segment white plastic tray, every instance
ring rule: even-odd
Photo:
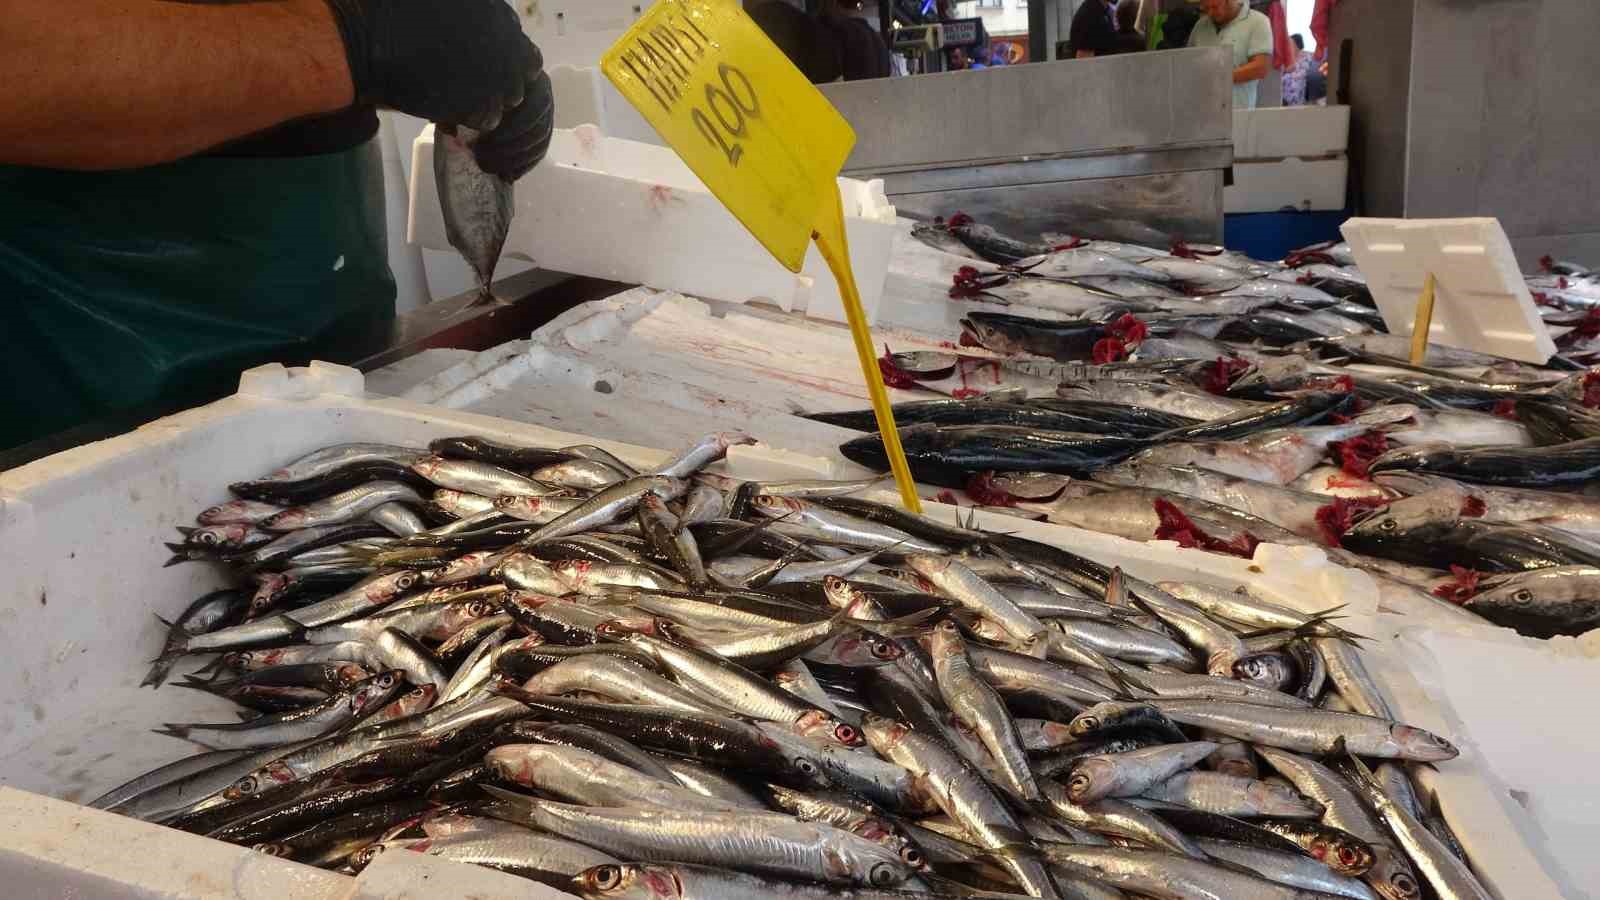
[[[1341,226],[1391,334],[1409,335],[1414,331],[1416,306],[1429,272],[1436,277],[1436,298],[1428,341],[1543,365],[1556,350],[1552,336],[1540,316],[1505,233],[1497,218],[1429,219],[1421,220],[1353,218]]]
[[[0,569],[8,573],[0,599],[12,651],[0,659],[0,676],[16,689],[0,700],[0,785],[71,800],[89,799],[132,775],[186,754],[185,744],[147,732],[154,723],[225,714],[225,703],[191,692],[139,689],[137,677],[164,637],[151,613],[170,612],[219,582],[216,571],[199,565],[159,566],[172,528],[223,496],[223,485],[258,473],[317,447],[350,440],[420,443],[445,434],[474,432],[505,440],[555,444],[592,441],[641,466],[658,462],[666,452],[364,394],[362,375],[345,367],[315,364],[304,371],[267,366],[244,374],[239,395],[147,425],[137,431],[0,474]],[[9,885],[45,885],[44,896],[336,897],[322,874],[197,838],[8,791],[0,793],[0,876]],[[1247,582],[1268,599],[1311,610],[1344,603],[1352,613],[1373,612],[1376,594],[1367,576],[1328,564],[1320,550],[1263,545],[1252,562],[1007,518],[984,524],[1062,545],[1149,579],[1184,578],[1228,587]],[[1480,761],[1466,729],[1439,726],[1467,749],[1463,760],[1446,765],[1445,804],[1472,811],[1454,823],[1476,852],[1476,862],[1505,898],[1560,897],[1528,848],[1540,832],[1522,807],[1493,802],[1504,792]],[[482,873],[440,876],[431,862],[383,860],[359,880],[357,896],[466,896]],[[728,469],[742,478],[833,473],[834,459],[758,446],[735,448]],[[1406,657],[1381,641],[1371,654],[1396,699],[1417,695]],[[1417,703],[1419,725],[1438,725],[1422,713],[1455,722],[1447,702]],[[1512,708],[1500,727],[1521,727]],[[128,853],[138,861],[118,866],[113,855]],[[391,873],[389,865],[410,866],[411,872]]]
[[[504,252],[550,269],[737,302],[761,299],[822,319],[846,321],[838,290],[817,249],[811,246],[800,274],[791,273],[776,262],[675,154],[665,147],[607,137],[594,125],[584,125],[572,130],[557,129],[547,159],[516,184],[515,213]],[[882,181],[837,180],[842,194],[852,266],[869,322],[876,316],[895,230],[894,209],[883,193]],[[430,127],[415,141],[411,178],[410,238],[425,247],[448,251],[433,172],[433,132]]]
[[[1234,152],[1235,162],[1292,157],[1319,157],[1341,155],[1348,150],[1350,107],[1340,105],[1319,106],[1307,105],[1290,107],[1268,107],[1233,111]]]

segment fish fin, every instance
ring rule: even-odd
[[[234,711],[236,715],[241,722],[248,722],[258,718],[263,714],[255,710],[243,709]]]
[[[869,621],[847,617],[848,607],[841,610],[832,617],[833,621],[852,625],[866,631],[885,637],[904,637],[921,631],[926,622],[940,615],[945,611],[944,607],[937,606],[885,621]]]
[[[183,682],[174,682],[172,686],[194,689],[220,695],[238,683],[237,679],[222,680],[218,679],[205,679],[192,674],[184,676]]]
[[[217,673],[212,680],[215,680],[221,677],[221,672],[225,665],[226,654],[216,654],[204,666],[194,671],[194,675]]]
[[[174,623],[157,614],[153,614],[158,621],[170,631],[175,627]]]
[[[286,643],[297,644],[309,643],[306,638],[311,628],[285,613],[280,613],[277,617],[288,623],[293,630],[290,636],[286,637]]]
[[[178,531],[186,538],[198,530],[196,527],[184,526],[175,526]]]
[[[167,560],[163,565],[164,568],[169,567],[185,562],[190,561],[191,558],[188,553],[188,548],[181,544],[167,542],[163,544],[175,554]]]
[[[186,740],[188,740],[191,726],[187,725],[167,723],[161,728],[151,730],[155,733]]]

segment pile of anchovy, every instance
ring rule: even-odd
[[[225,570],[236,586],[202,596],[177,615],[147,683],[160,686],[183,660],[211,660],[180,684],[237,703],[242,721],[166,725],[159,731],[205,749],[113,789],[91,805],[316,866],[356,873],[380,854],[412,852],[494,868],[592,898],[966,897],[1161,898],[1488,898],[1427,791],[1413,788],[1414,766],[1456,757],[1448,740],[1397,721],[1333,610],[1312,616],[1241,592],[1182,582],[1150,583],[1058,547],[966,524],[948,525],[856,496],[875,482],[745,482],[707,470],[746,435],[711,435],[646,473],[596,447],[515,447],[472,436],[435,440],[426,450],[374,444],[329,446],[231,490],[240,498],[205,510],[174,550]]]
[[[1186,546],[1249,557],[1259,542],[1321,546],[1339,562],[1368,570],[1378,580],[1385,609],[1492,621],[1536,637],[1576,635],[1600,626],[1600,498],[1589,489],[1600,482],[1600,367],[1588,368],[1600,353],[1600,275],[1548,261],[1551,271],[1527,278],[1548,323],[1563,329],[1558,352],[1544,367],[1433,344],[1420,365],[1410,363],[1410,338],[1389,335],[1346,245],[1320,245],[1268,263],[1218,248],[1175,247],[1172,251],[1108,241],[1022,242],[959,216],[950,222],[913,228],[930,271],[953,271],[955,302],[967,304],[960,344],[982,349],[888,353],[879,362],[890,385],[945,395],[894,407],[911,468],[919,481],[966,492],[968,500],[1137,540],[1174,539]],[[839,448],[850,459],[884,472],[889,465],[870,410],[813,412],[813,419],[870,433]]]

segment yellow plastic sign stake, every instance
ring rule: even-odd
[[[1423,365],[1426,355],[1435,303],[1436,286],[1435,277],[1431,272],[1427,275],[1415,312],[1410,353],[1410,361],[1412,365],[1419,366]]]
[[[780,263],[799,273],[813,237],[837,281],[879,428],[905,506],[915,513],[922,510],[901,446],[850,265],[837,177],[856,140],[850,125],[733,0],[658,0],[602,58],[601,70],[708,187]]]

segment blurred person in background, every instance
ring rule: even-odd
[[[1267,75],[1274,46],[1270,23],[1266,15],[1250,9],[1246,0],[1201,0],[1203,14],[1188,37],[1188,47],[1220,46],[1231,50],[1232,59],[1233,109],[1238,110],[1256,108],[1259,84]]]
[[[1115,12],[1115,19],[1117,27],[1115,53],[1130,53],[1144,51],[1147,47],[1147,38],[1138,26],[1144,0],[1119,0]]]
[[[801,72],[815,85],[840,80],[844,73],[841,49],[831,30],[819,19],[781,0],[750,0],[745,5],[745,11]]]
[[[1292,35],[1291,39],[1295,47],[1295,60],[1282,74],[1282,105],[1286,107],[1304,105],[1307,101],[1307,79],[1312,69],[1314,61],[1309,53],[1305,51],[1303,35],[1297,33]]]
[[[1116,0],[1084,0],[1075,13],[1070,28],[1069,50],[1071,58],[1081,59],[1118,53],[1118,38],[1115,17]]]
[[[819,21],[831,35],[836,45],[842,68],[842,78],[847,81],[888,77],[891,73],[890,51],[881,33],[863,18],[863,0],[823,0],[819,10]]]

